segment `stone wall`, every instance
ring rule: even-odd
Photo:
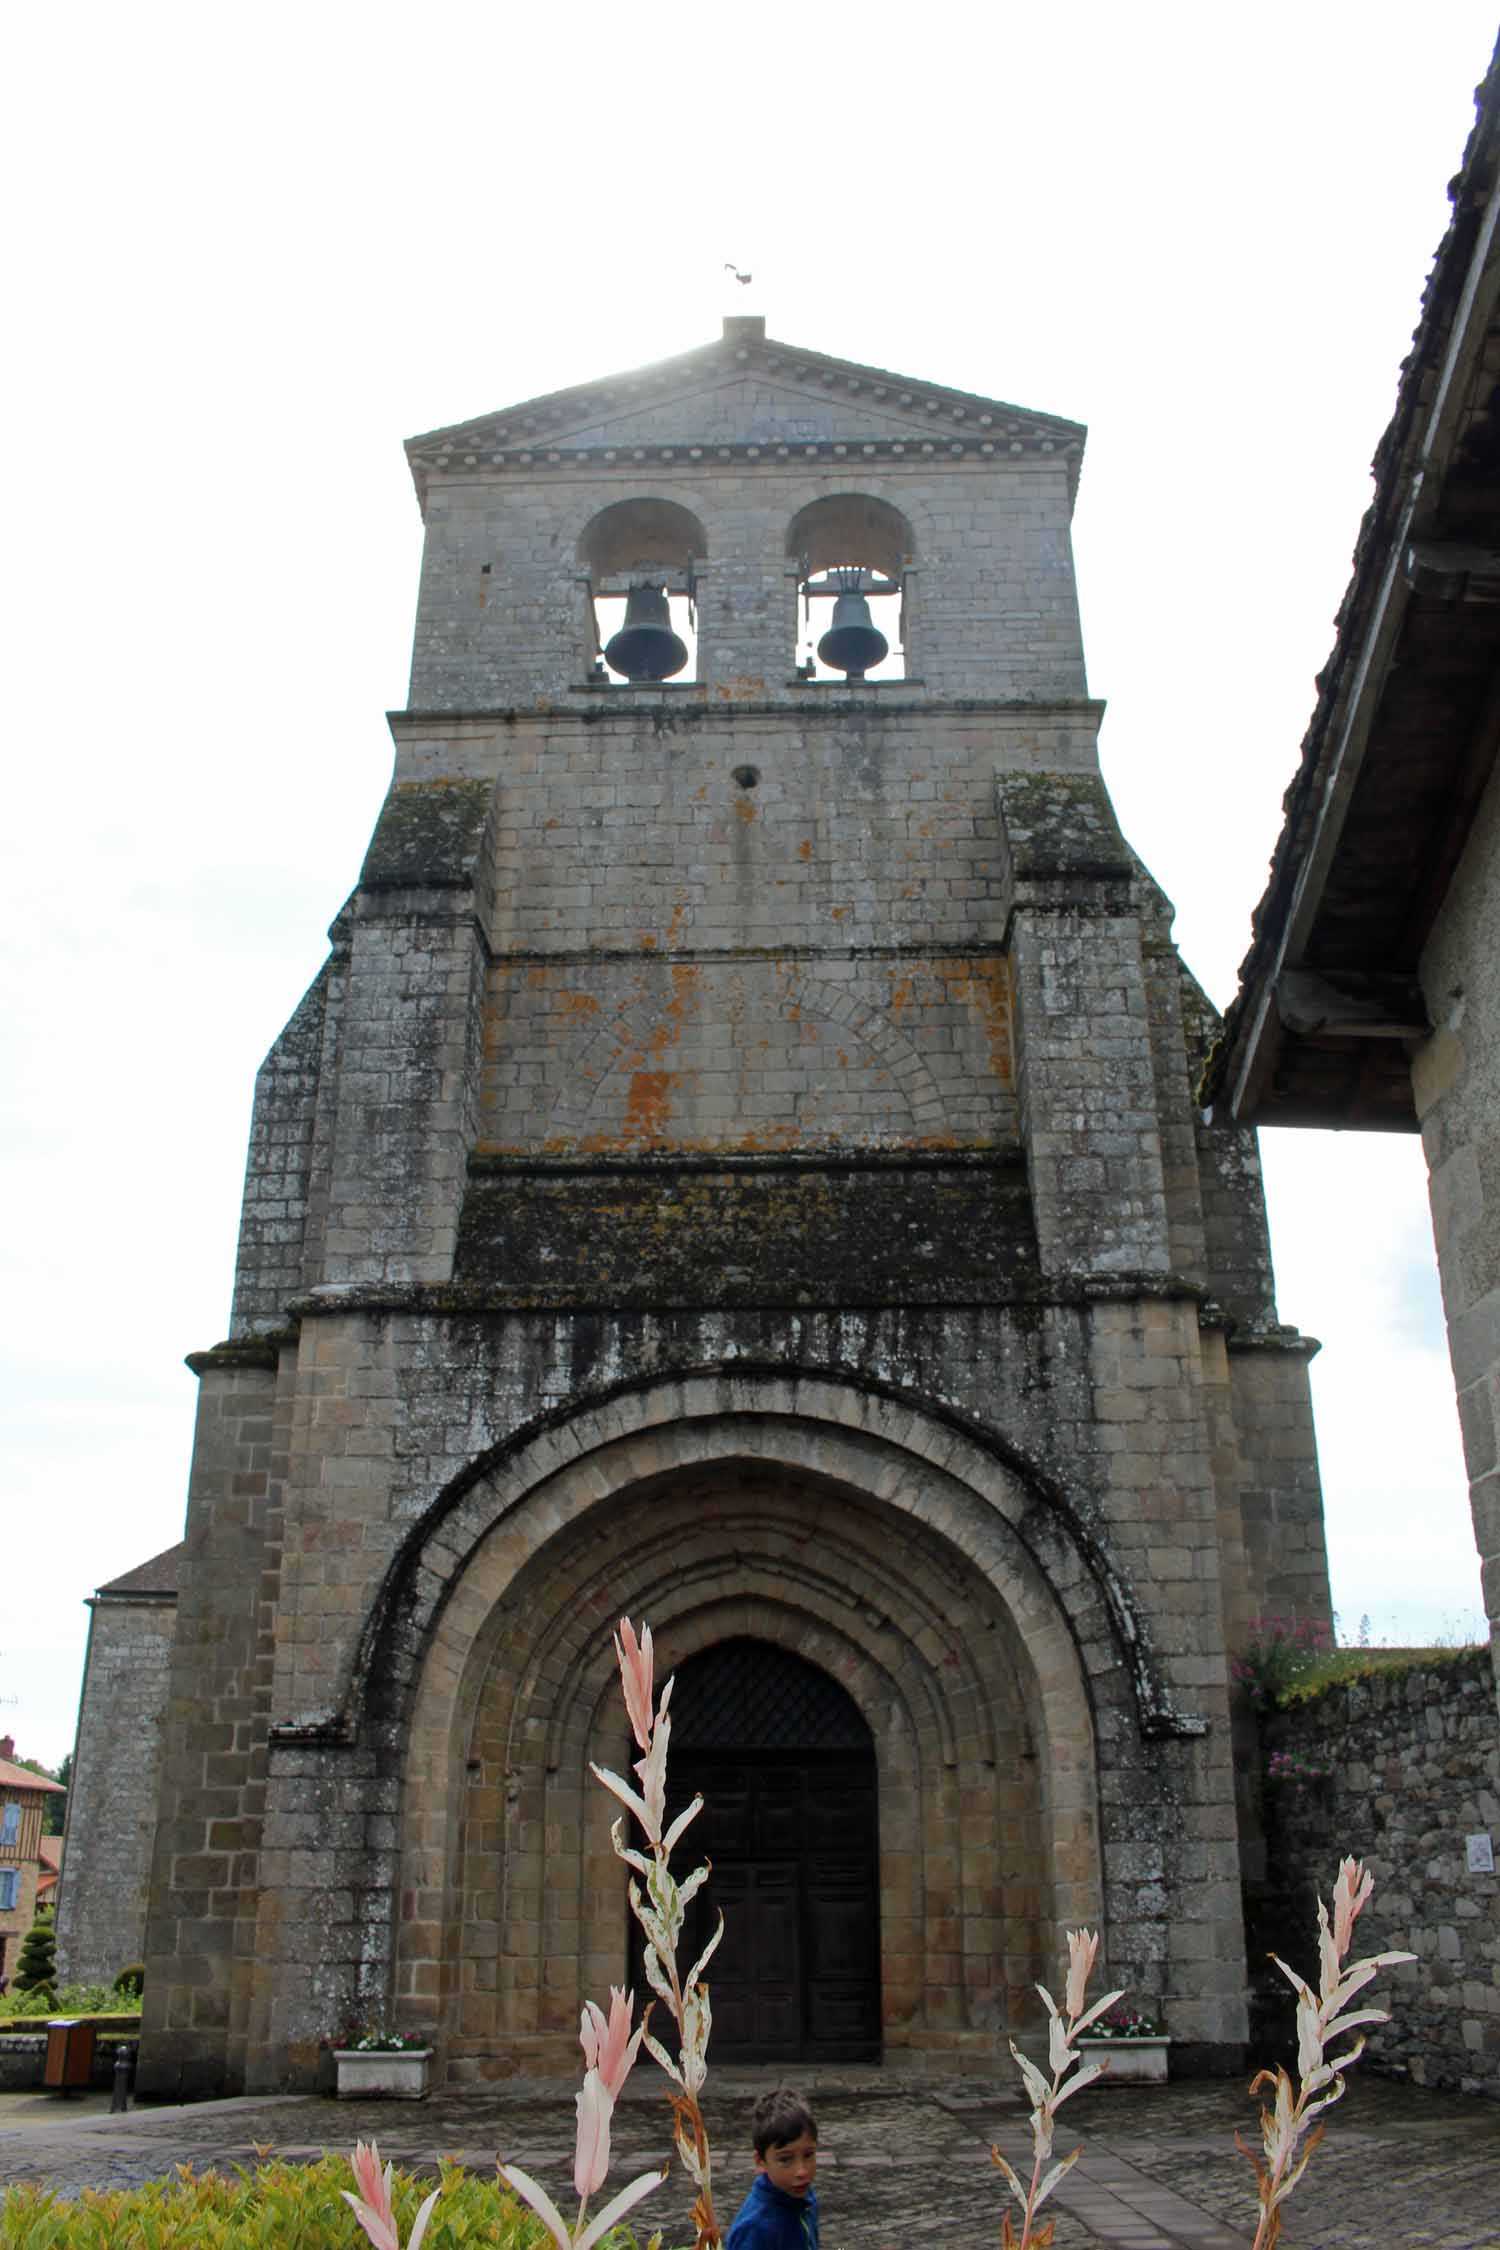
[[[1479,1835],[1500,1846],[1500,1731],[1488,1648],[1370,1673],[1269,1716],[1262,1730],[1262,1753],[1285,1752],[1327,1778],[1263,1783],[1269,1882],[1248,1901],[1256,2055],[1287,2035],[1292,2019],[1291,1989],[1264,1961],[1273,1949],[1312,1981],[1316,1979],[1316,1895],[1328,1897],[1340,1857],[1351,1853],[1375,1875],[1374,1900],[1358,1923],[1356,1954],[1399,1948],[1417,1954],[1417,1965],[1383,1974],[1374,1998],[1393,2018],[1371,2035],[1370,2059],[1419,2083],[1500,2095],[1500,1875],[1467,1867],[1466,1839]]]
[[[0,2031],[0,2093],[31,2091],[43,2088],[48,2042],[45,2022],[40,2030]],[[97,2031],[93,2050],[89,2083],[91,2092],[109,2091],[113,2088],[116,2050],[122,2043],[130,2051],[132,2079],[139,2043],[137,2031],[133,2027],[122,2034],[113,2023]],[[60,2105],[68,2097],[59,2090],[54,2097]]]
[[[56,1913],[59,1980],[111,1984],[124,1966],[143,1960],[151,1857],[161,1765],[161,1729],[176,1622],[176,1600],[172,1595],[114,1595],[103,1591],[92,1599],[87,1668],[90,1691],[82,1707],[67,1812],[66,1850]]]
[[[1413,1060],[1413,1084],[1430,1174],[1430,1198],[1487,1615],[1500,1660],[1500,775],[1495,770],[1420,966],[1433,1035]]]

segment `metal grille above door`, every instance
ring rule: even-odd
[[[873,1748],[871,1732],[850,1697],[828,1674],[790,1653],[765,1642],[743,1638],[725,1641],[688,1660],[677,1672],[671,1706],[673,1751],[723,1749],[750,1750],[845,1750],[868,1752]]]

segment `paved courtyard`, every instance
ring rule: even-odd
[[[188,2162],[200,2169],[254,2164],[266,2146],[291,2159],[350,2147],[356,2136],[378,2137],[382,2153],[411,2168],[431,2167],[441,2152],[487,2174],[499,2153],[538,2173],[570,2208],[572,2093],[521,2082],[484,2092],[442,2093],[422,2104],[356,2103],[304,2097],[255,2098],[109,2115],[102,2097],[0,2096],[0,2186],[38,2181],[64,2194],[137,2183]],[[1024,2110],[1011,2090],[998,2083],[897,2084],[882,2075],[807,2073],[799,2081],[818,2109],[825,2250],[929,2245],[962,2250],[998,2242],[1003,2193],[988,2153],[993,2140],[1020,2166],[1029,2146]],[[1287,2213],[1284,2250],[1500,2250],[1500,2105],[1356,2077]],[[1252,2131],[1255,2112],[1239,2083],[1191,2082],[1160,2090],[1115,2089],[1081,2095],[1064,2113],[1063,2149],[1082,2141],[1086,2152],[1055,2198],[1057,2250],[1243,2250],[1254,2234],[1251,2167],[1233,2146],[1234,2130]],[[770,2077],[744,2071],[718,2079],[709,2109],[723,2213],[731,2214],[750,2178],[744,2127],[749,2101]],[[667,2105],[639,2072],[618,2109],[613,2177],[619,2181],[668,2153]],[[670,2245],[691,2239],[681,2172],[640,2210]]]

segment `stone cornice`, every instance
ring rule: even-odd
[[[808,460],[854,464],[873,459],[911,466],[967,458],[1001,462],[1023,456],[1058,457],[1074,465],[1082,452],[1081,440],[1061,440],[1050,434],[1028,429],[1018,436],[958,437],[945,432],[932,438],[872,439],[866,436],[832,439],[693,444],[545,445],[526,446],[466,444],[463,448],[411,455],[414,471],[460,478],[508,470],[585,470],[591,475],[617,469],[631,475],[641,467],[693,468],[700,465],[774,468]]]
[[[570,1299],[561,1307],[555,1295],[470,1282],[394,1283],[371,1281],[325,1285],[289,1303],[288,1311],[296,1319],[399,1313],[426,1319],[496,1316],[594,1313],[607,1316],[619,1310],[616,1300]],[[1034,1311],[1098,1303],[1153,1301],[1200,1303],[1205,1293],[1200,1285],[1176,1273],[1123,1273],[1119,1274],[1051,1276],[989,1295],[935,1299],[912,1309],[942,1315],[963,1304],[1003,1313],[1008,1309]],[[650,1306],[653,1314],[723,1310],[737,1316],[746,1312],[786,1310],[801,1315],[821,1310],[860,1310],[860,1305],[797,1300],[758,1293],[722,1306],[697,1297]],[[870,1310],[888,1310],[885,1300],[871,1300]]]
[[[559,723],[593,725],[622,718],[637,722],[644,711],[666,709],[673,727],[708,723],[765,721],[784,726],[789,716],[810,716],[799,700],[755,701],[725,700],[706,682],[675,689],[667,683],[635,688],[612,687],[606,695],[576,704],[401,709],[386,713],[387,722],[396,743],[438,736],[484,738],[500,726],[556,727]],[[945,698],[939,702],[891,700],[821,682],[840,712],[861,707],[883,721],[899,717],[919,717],[927,724],[952,718],[995,716],[1034,719],[1049,713],[1099,724],[1107,708],[1104,700],[1090,697]]]

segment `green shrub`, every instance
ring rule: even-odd
[[[0,2022],[13,2018],[30,2019],[54,2014],[95,2015],[110,2013],[135,2013],[133,2009],[122,2008],[121,1996],[100,1983],[73,1983],[57,1988],[44,1984],[30,1991],[12,1990],[0,2000]]]
[[[51,1987],[41,1986],[32,1991],[20,1992],[13,1987],[3,2003],[5,2021],[27,2021],[49,2016],[56,2012],[56,2003]]]
[[[55,1977],[55,1937],[50,1914],[39,1914],[22,1944],[13,1981],[15,1988],[23,1993],[45,1989],[52,1993]]]
[[[122,1966],[114,1981],[113,1991],[138,2001],[142,1997],[144,1989],[145,1971],[143,1962],[135,1961]]]
[[[78,2202],[61,2202],[49,2191],[25,2185],[9,2189],[0,2203],[0,2250],[368,2250],[365,2237],[339,2191],[355,2184],[348,2158],[327,2156],[314,2165],[268,2162],[252,2174],[239,2167],[231,2177],[182,2166],[173,2178],[110,2194],[85,2191]],[[425,2235],[423,2250],[547,2250],[551,2239],[540,2221],[515,2198],[445,2162],[442,2194]],[[431,2184],[393,2173],[393,2201],[403,2243]],[[636,2250],[637,2238],[626,2228],[606,2238],[614,2250]]]

